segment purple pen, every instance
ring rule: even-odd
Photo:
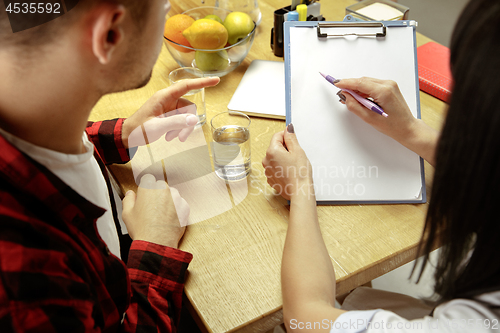
[[[360,103],[367,108],[385,117],[388,117],[388,114],[384,112],[384,110],[379,106],[373,102],[368,99],[362,97],[353,91],[349,89],[340,89],[350,94]],[[329,75],[326,75],[320,72],[321,75],[329,82],[334,85],[335,78]]]

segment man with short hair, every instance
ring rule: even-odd
[[[52,21],[14,33],[3,1],[0,5],[0,332],[48,332],[175,331],[179,318],[185,271],[193,255],[177,249],[189,212],[187,204],[174,189],[148,174],[141,179],[137,193],[129,190],[123,200],[123,218],[132,241],[129,252],[119,241],[120,233],[105,164],[128,162],[133,149],[131,135],[148,121],[154,130],[147,135],[150,143],[160,138],[186,140],[198,119],[189,111],[193,109],[181,96],[191,90],[217,85],[218,77],[185,81],[158,92],[131,117],[92,123],[87,121],[92,108],[104,94],[143,87],[150,79],[152,69],[161,49],[165,17],[170,7],[167,0],[80,0],[72,9]]]

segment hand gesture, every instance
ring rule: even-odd
[[[157,92],[135,113],[124,121],[122,132],[122,138],[124,146],[128,148],[147,144],[143,134],[143,126],[147,136],[147,140],[150,144],[164,135],[166,140],[169,141],[177,137],[182,142],[186,140],[193,130],[198,120],[196,116],[196,106],[190,102],[181,97],[190,91],[216,85],[221,80],[217,77],[184,80]]]

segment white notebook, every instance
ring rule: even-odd
[[[251,116],[257,116],[284,120],[286,118],[285,101],[284,63],[275,61],[254,60],[248,68],[228,105],[229,110],[239,111]]]

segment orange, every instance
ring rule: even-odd
[[[192,46],[188,41],[183,35],[183,31],[192,25],[195,20],[191,17],[187,15],[183,14],[178,14],[169,18],[166,22],[164,32],[164,36],[175,43],[190,47]],[[173,47],[182,52],[190,52],[191,50],[181,47],[181,46],[170,43]]]

